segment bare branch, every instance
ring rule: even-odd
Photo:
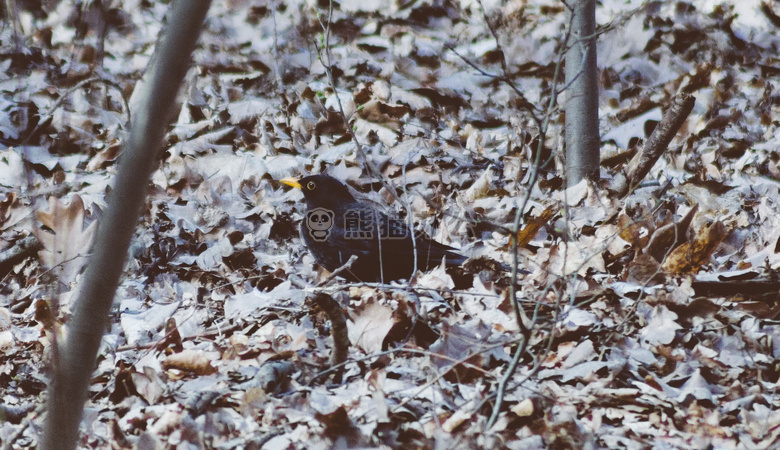
[[[350,269],[354,262],[357,260],[358,256],[354,254],[350,256],[350,257],[346,263],[339,267],[330,274],[326,279],[319,283],[318,283],[317,287],[322,287],[326,285],[336,277],[345,271]]]
[[[341,116],[347,133],[349,133],[356,147],[356,154],[363,164],[364,170],[371,174],[374,179],[380,182],[389,194],[397,201],[401,202],[394,188],[386,181],[377,167],[368,158],[362,146],[353,131],[352,133],[349,119],[346,115],[340,98],[337,91],[331,68],[332,58],[331,60],[329,37],[330,39],[330,30],[333,8],[333,0],[330,0],[327,22],[324,24],[320,21],[321,25],[325,31],[325,36],[324,49],[319,46],[315,46],[317,50],[318,56],[325,69],[329,84],[334,93],[339,110]],[[325,58],[323,58],[323,49],[325,54]]]
[[[190,62],[191,56],[211,1],[176,1],[171,4],[167,29],[161,38],[145,78],[137,88],[146,89],[133,118],[133,124],[120,161],[114,190],[109,200],[109,206],[98,229],[92,256],[83,279],[79,297],[75,304],[68,335],[57,369],[53,374],[48,396],[48,413],[44,432],[40,442],[41,449],[70,449],[75,447],[84,404],[106,322],[124,264],[140,210],[144,203],[146,183],[155,166],[171,108]]]
[[[624,196],[634,190],[649,172],[655,163],[667,149],[669,144],[681,127],[692,110],[696,99],[690,94],[684,93],[676,96],[642,149],[630,162],[626,171],[627,184],[619,191]]]

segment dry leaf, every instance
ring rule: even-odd
[[[490,327],[477,320],[462,325],[457,323],[443,323],[440,338],[428,349],[433,353],[432,362],[440,371],[449,370],[445,378],[451,380],[456,379],[463,382],[484,376],[483,371],[479,369],[488,362],[490,358],[503,359],[505,355],[501,355],[502,349],[486,349],[496,342],[489,342],[490,332]],[[465,363],[453,367],[456,363],[464,360]]]
[[[157,403],[165,392],[165,387],[163,382],[159,376],[153,368],[146,366],[143,369],[143,373],[133,371],[129,374],[138,393],[148,404],[153,405]]]
[[[642,285],[649,285],[663,283],[666,277],[658,262],[652,256],[645,254],[639,254],[627,265],[627,272],[626,281],[636,283]]]
[[[646,248],[644,248],[644,252],[655,258],[656,261],[663,262],[665,256],[671,251],[676,248],[687,239],[688,230],[693,218],[698,210],[698,204],[695,204],[682,220],[670,223],[658,228],[653,234]]]
[[[80,196],[75,195],[68,206],[54,196],[49,199],[50,210],[46,212],[39,211],[35,214],[42,224],[51,229],[53,233],[36,228],[35,233],[44,248],[39,253],[40,260],[48,268],[59,267],[60,282],[66,285],[74,281],[87,261],[86,256],[90,248],[97,225],[97,220],[84,229],[84,219],[85,211],[83,202]]]
[[[119,155],[122,145],[117,142],[115,142],[97,153],[88,163],[86,169],[88,171],[96,171],[106,167],[115,162]]]
[[[484,171],[480,177],[466,190],[465,197],[469,203],[481,198],[487,197],[492,184],[492,168],[489,167],[488,169]]]
[[[634,221],[625,214],[621,213],[618,218],[619,231],[619,235],[622,239],[631,244],[633,248],[638,249],[644,248],[650,238],[650,224],[646,221]]]
[[[167,370],[175,369],[200,375],[208,375],[217,372],[217,369],[211,365],[211,360],[204,352],[188,349],[181,352],[170,355],[162,362],[162,367]]]
[[[532,399],[525,399],[510,408],[510,411],[517,415],[519,417],[528,417],[534,413],[534,405]]]
[[[19,203],[18,198],[16,194],[12,192],[7,193],[4,199],[0,200],[0,226],[4,225],[7,220],[9,219],[12,208]]]
[[[407,105],[393,105],[377,100],[371,100],[364,105],[357,112],[360,117],[367,121],[383,125],[393,129],[397,131],[400,130],[400,119],[412,110]]]
[[[683,244],[673,251],[663,263],[662,268],[668,273],[677,275],[697,272],[702,265],[706,263],[719,244],[725,239],[727,232],[725,227],[722,222],[717,221],[701,231],[693,242]]]
[[[388,307],[372,301],[362,306],[351,315],[351,319],[348,323],[348,328],[350,343],[368,353],[374,353],[382,350],[384,339],[397,321],[393,317],[393,310]]]
[[[550,221],[554,214],[555,208],[551,205],[544,210],[539,216],[530,218],[524,228],[517,233],[518,247],[525,247],[536,235],[540,229]]]
[[[345,133],[346,130],[344,125],[344,121],[342,117],[339,113],[332,111],[328,111],[326,118],[320,118],[317,123],[314,130],[316,134],[333,135]]]
[[[468,402],[464,407],[454,412],[442,425],[442,430],[448,433],[451,433],[457,429],[461,425],[466,421],[473,417],[474,417],[474,405]]]

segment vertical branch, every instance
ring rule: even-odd
[[[496,392],[496,401],[491,415],[486,424],[486,429],[491,428],[498,419],[507,387],[519,364],[521,357],[526,350],[531,337],[531,333],[537,321],[541,302],[537,301],[528,327],[524,323],[517,292],[517,280],[519,260],[517,235],[520,229],[522,215],[530,199],[532,188],[538,179],[541,162],[541,157],[544,147],[545,137],[551,121],[551,117],[558,93],[558,81],[564,59],[561,55],[556,62],[551,89],[550,99],[541,118],[532,115],[540,127],[540,135],[536,155],[528,188],[515,213],[514,221],[511,229],[512,235],[512,264],[510,289],[509,293],[518,326],[522,336],[514,353],[512,360],[499,381]],[[570,31],[565,36],[562,48],[566,49],[570,35]],[[543,298],[552,287],[548,286],[538,298]],[[540,366],[540,360],[531,372],[534,373]],[[497,34],[491,26],[491,32],[497,41]],[[550,344],[554,333],[550,332]],[[571,17],[568,29],[571,30]],[[487,19],[483,6],[483,13]]]
[[[160,40],[144,79],[135,89],[142,89],[137,105],[141,108],[133,114],[133,123],[119,163],[115,187],[109,200],[109,206],[99,225],[91,259],[83,279],[80,294],[75,304],[67,339],[61,354],[59,367],[53,374],[48,396],[48,415],[40,445],[40,449],[70,449],[75,447],[84,404],[107,318],[124,264],[131,239],[144,201],[147,181],[155,166],[159,148],[163,140],[170,111],[190,62],[190,56],[194,48],[210,4],[209,0],[178,0],[171,3],[168,26]]]
[[[329,0],[329,5],[327,22],[324,24],[320,21],[321,27],[325,30],[324,48],[316,45],[318,56],[325,69],[329,84],[335,95],[340,114],[343,120],[346,132],[349,133],[356,147],[356,153],[363,166],[364,170],[383,185],[386,191],[397,201],[401,202],[394,188],[381,176],[381,172],[368,158],[362,146],[354,133],[350,128],[349,119],[346,115],[340,98],[337,91],[331,68],[331,59],[329,39],[330,37],[330,30],[333,8],[333,0]],[[323,49],[325,54],[325,58],[323,58]]]

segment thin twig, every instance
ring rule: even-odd
[[[469,353],[466,357],[456,360],[453,358],[433,353],[434,356],[454,361],[454,364],[450,366],[420,387],[415,393],[407,397],[394,407],[392,413],[396,412],[410,401],[415,398],[431,386],[439,381],[451,371],[461,365],[474,368],[487,375],[490,373],[481,368],[467,363],[468,360],[486,351],[496,348],[505,346],[507,343],[500,343],[492,346],[489,346],[479,351],[473,353]]]
[[[342,368],[348,364],[365,361],[380,357],[398,353],[409,353],[438,358],[449,361],[453,363],[441,376],[443,376],[450,371],[458,366],[466,367],[477,371],[481,373],[485,376],[492,376],[491,372],[481,367],[468,363],[468,360],[485,352],[507,345],[509,343],[503,342],[490,345],[483,348],[479,351],[472,353],[463,358],[459,359],[446,355],[415,348],[401,347],[396,348],[376,353],[369,354],[358,358],[353,358],[333,366],[314,375],[306,385],[310,386],[313,381],[327,375],[331,372]],[[402,406],[400,403],[395,410]],[[442,377],[437,377],[436,380],[440,379]],[[405,405],[408,401],[402,403]]]
[[[541,157],[545,136],[551,120],[549,112],[553,110],[557,95],[557,82],[562,66],[563,56],[559,54],[553,77],[551,93],[547,109],[548,113],[544,115],[540,123],[540,136],[534,164],[530,181],[521,205],[517,208],[512,229],[512,255],[513,261],[511,275],[510,291],[509,293],[518,326],[524,339],[517,348],[510,364],[499,382],[496,392],[496,401],[491,416],[486,424],[486,429],[491,428],[497,420],[501,409],[507,384],[515,372],[521,356],[530,340],[532,330],[535,326],[541,301],[538,302],[534,309],[534,314],[529,327],[526,327],[517,297],[517,269],[519,262],[517,235],[519,231],[522,214],[530,199],[532,188],[538,179]],[[565,37],[564,45],[568,41],[569,33]],[[497,33],[491,29],[497,41]],[[484,6],[480,3],[484,13]]]
[[[358,157],[363,163],[364,169],[371,174],[373,178],[380,182],[388,193],[397,201],[401,201],[394,189],[382,176],[380,171],[368,158],[355,133],[351,131],[351,127],[349,123],[349,119],[345,113],[333,76],[331,66],[332,59],[331,59],[329,38],[333,7],[333,0],[330,0],[327,21],[324,25],[320,19],[320,24],[324,29],[326,34],[325,38],[324,47],[325,54],[327,61],[322,57],[322,48],[316,45],[317,52],[326,72],[330,86],[334,93],[341,117],[344,123],[346,133],[349,133],[356,147],[356,153]]]
[[[124,125],[125,129],[129,129],[131,122],[130,107],[127,99],[121,86],[117,83],[113,81],[98,77],[94,77],[82,81],[70,88],[57,99],[46,114],[42,115],[35,127],[21,143],[26,144],[31,137],[35,135],[46,122],[52,117],[54,113],[72,93],[84,87],[93,83],[102,83],[117,90],[121,96],[127,119]]]
[[[661,120],[655,128],[642,149],[630,162],[626,171],[627,182],[624,188],[623,197],[633,191],[643,179],[666,150],[669,144],[682,126],[695,105],[695,98],[691,94],[683,93],[673,98],[672,103],[663,115]]]
[[[350,257],[347,262],[333,271],[326,279],[319,283],[318,283],[316,287],[319,288],[324,286],[334,279],[336,277],[346,270],[350,269],[354,262],[357,260],[358,256],[353,254]]]

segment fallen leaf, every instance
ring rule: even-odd
[[[192,373],[198,375],[209,375],[217,372],[217,369],[211,365],[211,358],[204,352],[191,349],[187,349],[181,352],[173,354],[167,357],[162,363],[162,367],[167,370],[174,369]]]
[[[367,353],[381,352],[385,338],[396,322],[393,316],[393,310],[387,306],[371,301],[358,308],[351,316],[351,320],[348,321],[348,333],[351,344],[361,349]]]
[[[619,236],[624,240],[632,245],[636,249],[640,249],[644,248],[650,238],[650,224],[646,221],[634,221],[625,214],[621,213],[618,218]]]
[[[695,204],[681,220],[673,222],[658,228],[652,235],[647,246],[643,251],[647,254],[651,255],[656,261],[660,262],[664,261],[664,257],[680,245],[687,239],[688,231],[693,218],[698,210],[698,204]]]
[[[35,233],[44,248],[39,253],[42,262],[46,267],[51,269],[57,267],[61,283],[67,285],[74,281],[87,261],[85,257],[90,248],[97,225],[97,220],[84,229],[84,219],[85,211],[83,202],[80,196],[74,195],[69,205],[54,197],[49,198],[50,211],[37,211],[36,216],[42,224],[53,231],[49,232],[36,228]]]
[[[697,272],[703,264],[707,262],[720,243],[725,239],[727,232],[725,227],[722,222],[716,221],[715,223],[703,229],[691,243],[685,243],[681,245],[671,253],[663,263],[662,268],[668,273],[677,275]]]
[[[546,208],[539,216],[530,218],[525,226],[517,233],[517,243],[518,247],[524,247],[535,237],[539,230],[549,222],[554,215],[555,208],[551,205]]]

